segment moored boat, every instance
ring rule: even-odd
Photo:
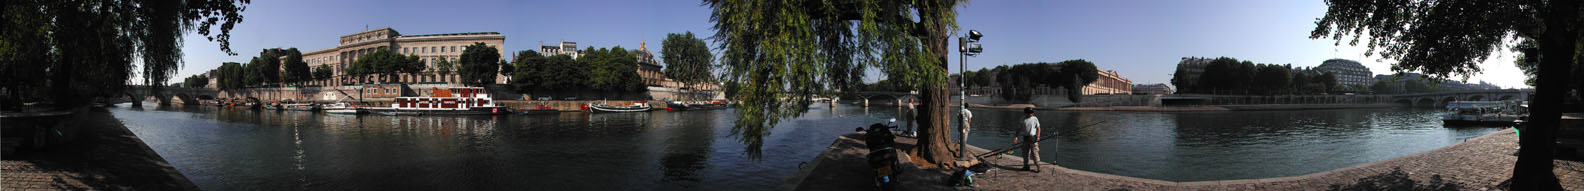
[[[675,110],[679,111],[692,110],[703,110],[720,109],[724,109],[728,107],[727,104],[719,101],[709,102],[692,102],[670,101],[672,102],[667,102],[668,110]]]
[[[490,96],[482,87],[461,87],[445,89],[433,89],[433,96],[425,97],[395,97],[390,107],[382,108],[369,108],[370,112],[388,115],[429,115],[433,114],[444,115],[483,115],[506,114],[511,112],[508,108],[497,105]]]
[[[583,105],[585,111],[592,112],[641,112],[648,111],[652,109],[647,103],[634,103],[629,105],[618,105],[596,104],[589,104]]]
[[[534,106],[533,108],[519,109],[513,112],[517,114],[525,114],[529,115],[538,114],[555,114],[560,112],[548,106]]]
[[[363,109],[354,105],[343,102],[337,102],[339,103],[328,104],[322,107],[325,113],[334,114],[357,114],[365,112]]]
[[[1527,106],[1521,102],[1515,101],[1454,101],[1446,106],[1450,113],[1442,115],[1442,120],[1446,126],[1506,126],[1518,123],[1527,116]]]
[[[299,103],[295,104],[284,104],[283,106],[284,108],[289,110],[306,111],[315,111],[320,109],[318,104],[310,103]]]

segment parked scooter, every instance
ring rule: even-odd
[[[872,124],[865,132],[865,144],[870,151],[867,155],[867,161],[869,165],[875,172],[874,185],[877,190],[883,190],[887,191],[896,190],[896,186],[900,180],[896,179],[898,175],[901,174],[899,152],[895,147],[895,135],[891,130],[898,128],[895,124],[895,119],[891,119],[888,123],[884,124],[878,123]]]

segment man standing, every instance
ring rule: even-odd
[[[907,137],[916,137],[916,130],[914,126],[915,121],[917,113],[913,98],[909,98],[903,116],[905,118],[906,128],[906,133],[905,131]]]
[[[1024,127],[1022,139],[1024,143],[1025,149],[1024,165],[1025,164],[1024,170],[1030,170],[1036,173],[1039,173],[1039,169],[1038,164],[1040,160],[1039,155],[1039,147],[1037,143],[1039,138],[1039,132],[1042,131],[1038,118],[1034,116],[1034,112],[1033,107],[1027,107],[1024,111],[1027,116],[1022,122]],[[1031,159],[1033,161],[1032,166],[1032,170],[1030,163]]]
[[[972,113],[964,106],[961,111],[960,125],[959,128],[960,133],[959,144],[959,158],[965,158],[968,156],[968,152],[965,148],[966,143],[969,132],[971,128],[970,126],[972,118]]]

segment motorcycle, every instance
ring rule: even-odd
[[[866,147],[871,151],[866,155],[869,166],[875,171],[874,183],[875,189],[889,191],[896,190],[896,186],[900,180],[896,177],[902,173],[900,167],[899,150],[895,148],[895,133],[891,130],[898,128],[895,124],[895,119],[891,119],[887,124],[876,123],[869,126],[869,129],[865,130],[865,141]]]

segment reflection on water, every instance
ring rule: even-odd
[[[614,190],[686,189],[759,190],[771,188],[795,174],[800,164],[815,157],[839,135],[852,132],[854,128],[892,118],[899,110],[893,107],[865,108],[839,104],[835,110],[819,104],[799,118],[783,121],[766,139],[762,157],[757,161],[744,154],[745,148],[729,131],[735,118],[731,110],[669,112],[484,116],[417,116],[333,115],[293,111],[254,111],[195,106],[141,109],[124,107],[110,110],[135,133],[185,175],[206,190]],[[1305,111],[1164,113],[1120,112],[1039,112],[1047,133],[1062,133],[1053,140],[1041,143],[1044,158],[1070,168],[1128,176],[1181,181],[1257,178],[1300,175],[1381,160],[1433,149],[1498,130],[1486,128],[1441,128],[1433,110],[1373,109]],[[1009,145],[1022,117],[1021,110],[975,110],[975,130],[969,143],[986,149]]]

